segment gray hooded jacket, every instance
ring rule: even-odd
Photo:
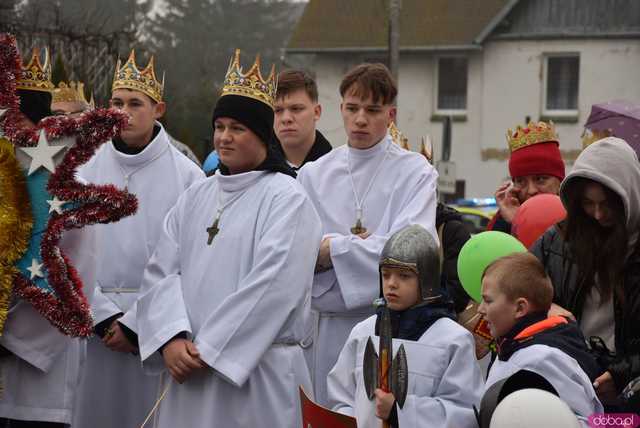
[[[616,359],[603,369],[611,371],[618,390],[622,389],[630,380],[640,375],[640,331],[637,327],[640,323],[640,244],[638,244],[638,234],[640,230],[640,163],[634,150],[624,140],[610,137],[599,141],[586,148],[577,159],[571,172],[561,184],[560,195],[565,205],[568,198],[567,192],[568,184],[577,177],[587,178],[598,182],[617,193],[623,201],[625,212],[627,230],[629,234],[629,250],[623,273],[625,301],[624,307],[614,298]],[[542,262],[553,283],[554,289],[554,302],[570,311],[579,319],[581,318],[584,299],[578,297],[582,294],[577,285],[577,268],[573,261],[568,245],[563,240],[560,232],[556,225],[547,231],[530,249]]]
[[[587,178],[598,182],[610,189],[620,196],[624,204],[626,221],[626,228],[629,233],[629,247],[634,248],[637,241],[640,228],[640,164],[636,153],[624,140],[613,137],[608,137],[588,146],[578,157],[571,172],[562,183],[560,191],[560,196],[566,207],[567,201],[567,187],[577,177]]]

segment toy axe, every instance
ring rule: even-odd
[[[392,335],[391,317],[389,309],[383,301],[377,305],[382,306],[381,319],[379,325],[379,357],[376,352],[370,336],[365,349],[363,364],[364,383],[367,395],[371,401],[374,397],[375,388],[379,388],[385,392],[392,392],[398,405],[402,409],[406,398],[408,386],[408,370],[405,350],[403,344],[400,345],[395,358],[393,358]],[[389,428],[388,421],[383,421],[383,428]]]

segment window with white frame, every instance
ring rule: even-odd
[[[543,110],[544,115],[567,115],[572,116],[577,115],[578,109],[579,75],[580,57],[576,54],[554,54],[545,56],[545,80]]]
[[[466,113],[467,104],[468,58],[457,56],[438,57],[437,72],[437,102],[436,109],[437,113],[444,113],[448,114],[453,113]]]

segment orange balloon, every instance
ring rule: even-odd
[[[530,248],[533,244],[546,230],[566,217],[566,211],[559,196],[552,194],[540,194],[530,198],[523,203],[518,210],[516,215],[513,219],[511,233],[524,244],[525,247]]]

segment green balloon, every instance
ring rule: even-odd
[[[487,231],[476,235],[466,242],[459,253],[457,265],[458,275],[462,285],[469,296],[478,303],[482,301],[481,292],[481,282],[482,276],[485,270],[492,262],[501,257],[518,252],[526,252],[527,250],[519,240],[508,234],[496,231]]]

